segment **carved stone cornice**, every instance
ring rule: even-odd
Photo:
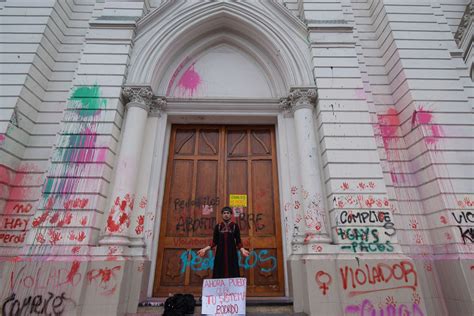
[[[455,35],[455,39],[458,45],[459,45],[462,40],[467,29],[468,29],[473,17],[474,13],[474,6],[471,0],[471,3],[467,5],[466,9],[460,23]]]
[[[150,108],[149,115],[153,117],[161,117],[162,112],[166,109],[167,103],[167,101],[165,97],[157,97],[153,99],[153,101],[152,105]]]
[[[123,93],[124,97],[128,100],[127,108],[135,106],[142,108],[148,112],[152,106],[154,97],[153,92],[151,88],[147,86],[128,86],[123,89]]]
[[[288,97],[280,99],[280,110],[286,114],[290,114],[296,110],[303,108],[314,108],[316,104],[318,94],[315,87],[295,87],[290,90]]]

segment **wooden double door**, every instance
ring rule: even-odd
[[[197,251],[211,242],[214,225],[221,221],[221,208],[229,203],[230,195],[241,195],[241,201],[246,195],[248,205],[234,206],[234,220],[239,224],[244,246],[251,251],[248,258],[239,255],[239,264],[241,275],[247,278],[247,296],[284,296],[283,260],[275,138],[274,126],[228,126],[208,125],[204,126],[174,125],[172,129],[162,216],[153,294],[156,297],[167,296],[171,293],[192,293],[200,296],[203,279],[212,277],[212,269],[214,261],[214,252],[209,251],[203,259],[197,255]]]

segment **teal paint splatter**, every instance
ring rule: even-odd
[[[82,174],[85,167],[85,163],[94,163],[99,162],[95,156],[99,156],[95,147],[97,139],[95,116],[106,106],[107,100],[100,97],[100,87],[97,85],[79,87],[74,90],[69,100],[73,109],[75,109],[80,117],[89,118],[88,122],[82,122],[79,132],[68,135],[62,135],[62,141],[59,142],[64,144],[64,148],[57,148],[56,154],[59,159],[61,171],[60,176],[48,177],[44,185],[43,194],[45,198],[51,195],[55,197],[64,196],[75,193],[80,181],[84,175]]]
[[[89,117],[97,115],[100,111],[106,107],[107,100],[100,97],[100,87],[96,84],[96,85],[79,87],[74,90],[69,100],[74,102],[74,106],[73,107],[78,110],[78,115],[85,117]]]

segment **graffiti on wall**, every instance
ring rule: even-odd
[[[375,305],[372,301],[368,299],[364,299],[360,304],[346,306],[345,310],[344,310],[347,315],[360,316],[386,315],[387,316],[425,316],[422,310],[418,304],[414,303],[410,305],[403,304],[389,303],[383,307],[375,307]]]
[[[35,314],[44,315],[61,315],[65,312],[74,310],[77,304],[71,299],[66,297],[64,292],[58,295],[54,295],[51,291],[44,295],[40,294],[33,296],[28,296],[19,300],[14,292],[4,300],[2,307],[2,315],[8,316],[25,315],[31,315]]]
[[[102,265],[98,267],[86,269],[82,261],[74,261],[70,263],[40,264],[33,265],[29,262],[16,262],[11,270],[6,276],[4,285],[0,290],[0,297],[2,297],[2,315],[24,315],[28,314],[53,315],[60,315],[72,311],[76,306],[74,300],[75,294],[73,294],[78,287],[85,282],[89,289],[95,290],[95,294],[106,297],[114,294],[119,286],[121,279],[122,266],[111,264]]]
[[[241,255],[238,251],[238,257],[239,267],[240,267],[246,270],[252,269],[258,266],[262,272],[273,272],[277,267],[277,261],[276,257],[270,254],[268,250],[263,249],[257,251],[253,250],[249,252],[249,256],[244,258]],[[192,271],[197,271],[212,270],[214,265],[215,256],[212,250],[208,252],[206,257],[199,257],[197,253],[193,250],[186,250],[180,255],[181,265],[180,273],[184,273],[189,266]]]

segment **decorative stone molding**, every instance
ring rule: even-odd
[[[316,105],[317,95],[318,97],[317,91],[315,87],[296,87],[291,89],[289,94],[287,98],[280,99],[280,109],[285,112],[289,113],[293,112],[299,108],[305,107],[308,108],[312,108]]]
[[[153,101],[151,108],[150,106],[149,116],[156,117],[161,117],[162,112],[166,109],[167,103],[167,101],[165,97],[156,97]]]
[[[153,104],[153,99],[154,95],[150,87],[141,86],[141,87],[132,86],[128,86],[123,89],[123,94],[126,99],[128,99],[127,107],[135,106],[140,107],[144,109],[148,112]]]
[[[317,94],[317,90],[314,88],[293,88],[290,92],[288,98],[294,108],[302,105],[314,105],[316,104]]]
[[[467,5],[466,9],[462,18],[459,26],[457,31],[455,35],[455,39],[458,45],[459,45],[463,38],[472,20],[472,18],[474,14],[474,6],[472,2],[471,3]]]
[[[283,97],[285,98],[280,98],[279,107],[281,112],[283,112],[285,116],[291,116],[292,114],[292,110],[291,103],[288,98],[289,97]]]
[[[292,115],[294,111],[300,108],[314,108],[316,104],[317,96],[318,96],[317,91],[315,87],[295,87],[290,90],[288,97],[284,97],[280,99],[279,107],[282,112],[287,116]]]

